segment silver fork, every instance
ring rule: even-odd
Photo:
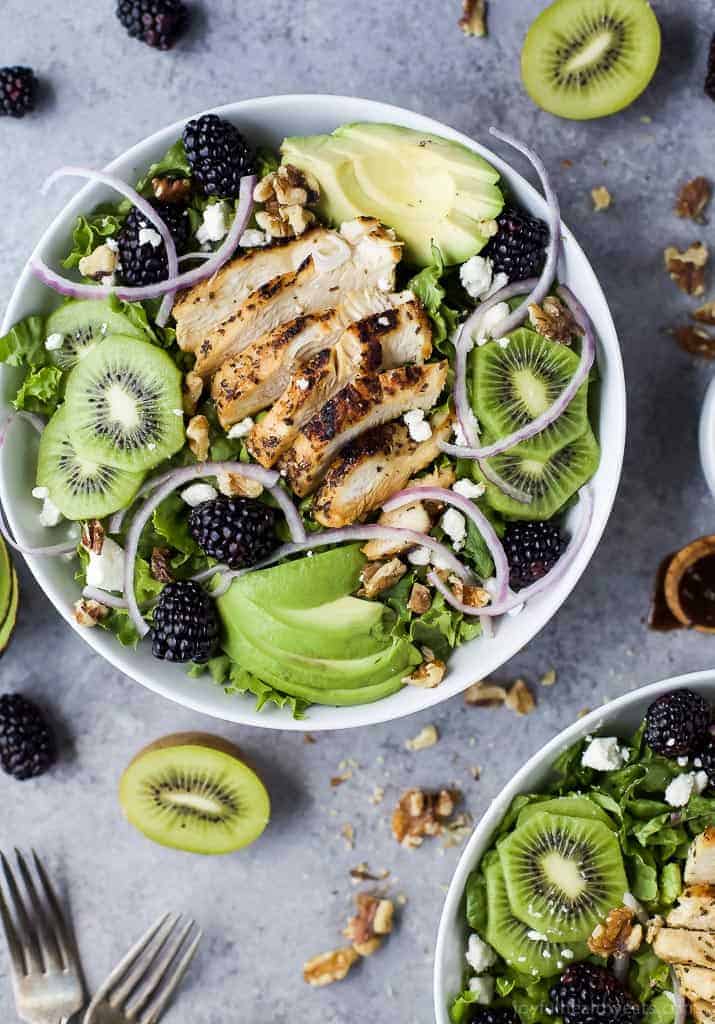
[[[181,916],[166,914],[157,921],[127,954],[105,981],[92,1000],[84,1018],[84,1024],[156,1024],[169,1003],[196,953],[202,934],[193,921],[189,920],[181,927]]]
[[[19,872],[26,892],[26,899],[22,896],[14,874],[5,856],[0,852],[0,862],[7,892],[7,900],[0,885],[0,916],[10,955],[11,975],[17,1011],[20,1018],[30,1024],[65,1024],[84,1004],[84,992],[80,965],[71,932],[65,921],[57,898],[42,864],[33,850],[34,878],[23,855],[15,849]]]

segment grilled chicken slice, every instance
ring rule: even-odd
[[[360,520],[383,504],[393,494],[404,487],[412,476],[429,465],[440,454],[439,441],[448,441],[453,422],[451,416],[445,416],[438,424],[432,420],[432,437],[419,443],[412,440],[405,425],[397,420],[366,432],[346,447],[331,466],[315,499],[313,515],[325,527],[341,527]]]
[[[715,885],[695,885],[685,888],[679,898],[678,905],[668,914],[667,923],[670,927],[681,927],[693,930],[715,931]]]
[[[257,289],[228,317],[206,334],[196,349],[197,360],[194,371],[204,378],[212,374],[227,358],[241,351],[262,335],[301,315],[311,315],[334,307],[336,299],[347,293],[369,288],[377,288],[388,293],[394,290],[395,269],[401,255],[401,248],[383,227],[377,226],[353,245],[337,234],[333,235],[335,252],[330,259],[309,255],[296,271],[275,277]]]
[[[365,430],[394,419],[413,409],[428,410],[435,406],[446,382],[448,366],[447,360],[420,366],[410,365],[384,371],[378,375],[366,375],[351,381],[323,406],[297,436],[292,446],[283,457],[281,464],[293,491],[301,497],[311,493],[318,485],[329,465],[339,450]]]
[[[683,995],[688,999],[694,1001],[701,1000],[711,1003],[715,1002],[715,970],[700,967],[682,966],[675,966],[675,970]]]
[[[212,378],[212,394],[222,426],[226,428],[273,403],[289,384],[292,374],[322,349],[333,347],[353,320],[361,320],[404,305],[399,321],[403,333],[390,338],[391,365],[412,361],[424,361],[431,353],[431,330],[427,314],[410,291],[389,295],[377,289],[366,289],[347,296],[336,309],[295,319],[256,340],[240,353],[226,361]],[[420,351],[415,355],[415,330],[407,330],[411,323],[422,332]],[[381,325],[379,320],[369,322],[373,331],[390,326],[393,321],[389,318]],[[405,355],[398,358],[400,341],[405,346]]]
[[[375,374],[380,368],[389,369],[405,363],[421,363],[431,354],[431,328],[426,314],[420,303],[412,299],[394,309],[386,310],[351,325],[344,331],[334,351],[324,350],[294,372],[287,386],[268,414],[252,431],[248,441],[249,451],[266,467],[272,467],[294,442],[300,431],[341,388],[358,375]]]
[[[715,1004],[700,1000],[691,1004],[691,1013],[696,1024],[715,1024]]]
[[[715,970],[715,934],[701,931],[693,931],[681,928],[660,928],[653,938],[653,950],[660,959],[668,963],[698,966]]]
[[[711,826],[695,838],[691,844],[689,851],[684,874],[684,879],[687,885],[700,884],[708,885],[715,884],[715,826]]]
[[[223,266],[215,275],[181,294],[172,311],[177,323],[177,342],[182,349],[193,352],[212,329],[233,314],[249,295],[271,280],[281,275],[294,272],[329,237],[337,234],[322,227],[316,227],[287,242],[277,242],[265,248],[254,249],[239,256]]]

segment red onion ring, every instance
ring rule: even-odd
[[[455,457],[480,460],[495,456],[534,436],[549,426],[565,411],[588,376],[595,360],[596,348],[595,332],[589,316],[584,307],[567,287],[562,286],[557,289],[557,293],[570,309],[583,333],[581,357],[577,369],[569,383],[553,404],[529,424],[488,446],[468,448],[442,443],[440,446],[446,453]]]
[[[580,500],[584,507],[578,527],[574,533],[566,550],[553,569],[537,582],[502,601],[495,601],[482,609],[476,609],[459,601],[447,584],[444,583],[437,573],[431,572],[428,576],[428,580],[442,595],[450,606],[466,615],[492,616],[496,617],[524,604],[555,583],[562,577],[573,559],[582,546],[590,527],[593,511],[593,499],[589,489],[585,486],[580,493]]]
[[[493,336],[500,337],[507,335],[524,321],[528,314],[528,307],[533,304],[540,304],[549,293],[555,279],[561,243],[561,221],[559,201],[543,161],[533,150],[512,136],[491,126],[490,134],[523,154],[530,162],[539,176],[549,209],[548,227],[550,234],[544,267],[538,282],[522,305],[512,312],[500,323],[495,326]]]
[[[12,425],[17,419],[21,419],[27,422],[41,435],[46,425],[45,421],[40,415],[20,410],[16,410],[9,413],[8,414],[0,427],[0,450],[4,445],[9,431]]]
[[[192,252],[179,256],[178,261],[181,265],[182,262],[187,262],[191,260],[200,260],[204,261],[209,259],[215,254],[211,251],[204,252],[200,251]]]
[[[114,609],[127,609],[127,602],[122,598],[96,587],[89,586],[85,586],[82,591],[82,596],[88,600],[92,600]]]

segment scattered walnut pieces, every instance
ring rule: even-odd
[[[88,255],[81,258],[78,265],[80,273],[83,277],[99,280],[104,277],[110,275],[117,269],[118,257],[114,249],[107,244],[102,244],[96,248]]]
[[[403,677],[402,682],[416,687],[428,689],[433,688],[439,685],[443,679],[446,672],[446,664],[438,659],[430,661],[425,661],[414,670],[410,675]]]
[[[406,741],[405,744],[406,749],[414,752],[429,748],[435,745],[439,739],[439,734],[437,728],[431,724],[426,726],[413,738]]]
[[[431,594],[429,589],[419,582],[415,582],[410,593],[409,599],[407,603],[407,608],[414,613],[419,615],[423,614],[429,610],[431,606]]]
[[[188,423],[186,430],[186,435],[190,449],[198,461],[202,462],[208,460],[209,448],[209,424],[207,418],[203,415],[194,415]]]
[[[360,955],[364,957],[371,956],[381,946],[383,937],[392,931],[394,911],[394,906],[391,900],[382,898],[366,893],[361,893],[356,896],[357,914],[350,918],[344,932],[345,937],[351,941],[353,949]]]
[[[368,881],[385,881],[389,876],[391,872],[387,869],[382,869],[376,873],[371,872],[367,862],[362,862],[354,868],[350,869],[349,873],[352,880],[357,883]]]
[[[682,253],[674,245],[664,249],[664,257],[666,268],[671,278],[684,293],[698,297],[704,293],[705,267],[708,261],[709,255],[709,248],[700,241],[692,245]]]
[[[634,920],[634,911],[625,907],[620,907],[610,911],[603,922],[597,925],[587,942],[589,949],[594,955],[607,958],[613,955],[619,956],[630,955],[638,950],[643,940],[643,929],[640,923]]]
[[[444,789],[438,792],[428,792],[418,789],[410,789],[403,794],[392,816],[392,831],[395,838],[400,844],[409,849],[419,847],[422,843],[425,836],[438,836],[443,834],[448,823],[454,812],[456,804],[460,797],[459,792]]]
[[[382,592],[391,588],[407,573],[407,568],[398,558],[392,558],[387,563],[372,562],[367,564],[363,569],[360,578],[363,585],[357,594],[361,597],[374,598]]]
[[[505,700],[505,705],[519,715],[524,716],[533,712],[536,706],[534,697],[524,679],[517,679],[507,692]]]
[[[507,693],[506,689],[501,685],[495,684],[488,680],[484,680],[473,683],[465,692],[464,700],[467,705],[473,706],[496,707],[504,704],[506,699]]]
[[[315,222],[315,216],[307,207],[316,204],[320,195],[319,183],[309,174],[292,165],[282,165],[275,171],[263,178],[254,188],[254,200],[264,204],[264,208],[255,215],[256,223],[268,234],[269,238],[283,238],[296,237],[304,233],[307,228]]]
[[[105,535],[104,527],[99,519],[93,519],[85,522],[82,527],[81,538],[82,546],[87,550],[97,555],[101,555],[103,547]]]
[[[231,497],[236,496],[248,498],[258,498],[263,492],[263,486],[256,480],[250,479],[241,473],[222,471],[218,473],[216,478],[219,491],[224,495]]]
[[[459,22],[459,27],[465,35],[476,37],[484,37],[487,33],[486,15],[487,11],[487,5],[486,0],[463,0],[463,14]]]
[[[172,582],[174,578],[170,563],[171,555],[171,549],[164,547],[154,547],[151,552],[150,567],[150,574],[156,581],[167,583]]]
[[[675,212],[679,217],[693,220],[699,223],[706,223],[703,214],[711,198],[711,185],[705,177],[699,176],[684,184],[679,192],[676,203]]]
[[[543,302],[541,306],[535,304],[529,305],[529,315],[530,321],[535,330],[552,341],[568,345],[581,331],[570,309],[557,298],[549,295]]]
[[[341,835],[345,842],[347,849],[352,850],[354,847],[354,843],[355,831],[353,825],[349,823],[345,823],[341,829]]]
[[[315,957],[304,964],[303,971],[304,981],[314,987],[321,987],[344,979],[352,967],[360,958],[358,953],[351,947],[344,947]]]
[[[464,583],[462,580],[455,576],[449,576],[448,582],[456,599],[470,607],[477,608],[484,608],[491,600],[491,596],[485,588],[471,584]]]
[[[539,680],[540,684],[545,687],[550,687],[556,684],[557,678],[556,669],[552,668],[543,673]]]
[[[78,625],[88,628],[94,627],[109,614],[110,609],[104,605],[94,600],[82,598],[74,603],[74,617]]]
[[[679,346],[687,353],[710,359],[715,358],[715,337],[702,327],[688,324],[684,326],[673,329],[673,333]]]
[[[594,212],[601,212],[609,209],[612,203],[612,197],[608,189],[604,185],[591,190],[591,195],[594,206]]]
[[[385,793],[383,786],[375,786],[372,793],[370,797],[370,803],[374,805],[378,805],[383,801]]]
[[[352,778],[352,770],[347,770],[336,776],[331,777],[330,782],[331,787],[336,788]]]
[[[698,307],[692,315],[695,320],[699,322],[711,325],[715,325],[715,300]]]
[[[202,377],[190,370],[185,376],[183,383],[183,408],[186,415],[192,416],[195,412],[203,390],[203,382]]]

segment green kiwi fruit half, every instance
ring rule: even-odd
[[[66,518],[73,520],[103,517],[129,505],[144,480],[144,473],[107,465],[89,458],[79,451],[70,438],[71,412],[64,404],[54,415],[43,431],[39,445],[37,479],[38,486],[47,487],[51,499]]]
[[[612,114],[630,105],[645,89],[654,75],[660,58],[661,34],[657,19],[648,0],[556,0],[533,23],[526,37],[521,60],[523,82],[532,99],[544,110],[561,117],[578,120],[592,119]]]
[[[474,475],[485,484],[487,501],[492,508],[511,519],[542,520],[551,518],[595,473],[600,461],[600,447],[589,427],[584,433],[546,457],[538,450],[532,450],[532,440],[487,460],[487,464],[503,479],[532,497],[532,501],[527,504],[514,499],[483,477],[477,463],[474,464]]]
[[[541,977],[549,977],[558,973],[572,960],[583,960],[589,954],[585,942],[578,941],[566,946],[563,942],[555,942],[534,938],[536,931],[515,916],[511,909],[502,867],[497,859],[489,865],[485,871],[487,898],[487,921],[486,940],[506,962],[508,966],[521,973]]]
[[[536,814],[543,812],[554,814],[600,821],[607,825],[613,831],[617,831],[617,825],[603,809],[589,797],[578,794],[573,794],[560,797],[532,803],[523,808],[517,819],[517,828],[525,824]]]
[[[504,437],[529,424],[550,408],[572,379],[579,365],[579,356],[567,346],[553,342],[527,328],[520,328],[509,336],[509,343],[505,348],[497,341],[488,342],[476,350],[473,364],[475,413],[486,430],[495,440]],[[529,441],[530,451],[540,456],[547,456],[583,433],[588,425],[587,399],[588,381],[584,383],[560,418]]]
[[[621,905],[628,886],[618,840],[611,829],[601,821],[557,815],[542,811],[511,833],[498,847],[510,906],[515,916],[550,941],[567,941],[584,940],[613,907]]]
[[[60,335],[63,343],[50,351],[52,361],[63,369],[70,369],[100,342],[110,335],[120,335],[137,338],[141,340],[146,338],[145,333],[135,326],[130,319],[112,308],[109,302],[96,300],[80,300],[66,303],[57,309],[47,320],[46,329],[46,336]]]
[[[141,751],[124,772],[120,783],[119,798],[125,815],[131,824],[151,840],[161,845],[199,854],[214,855],[230,853],[251,844],[262,834],[270,819],[270,801],[265,787],[253,770],[244,763],[237,748],[221,738],[201,733],[181,733],[165,737]]]
[[[107,338],[84,357],[69,374],[65,395],[69,418],[71,438],[79,453],[84,457],[133,471],[150,469],[176,452],[185,444],[180,372],[170,357],[155,345],[138,340],[116,336]]]

